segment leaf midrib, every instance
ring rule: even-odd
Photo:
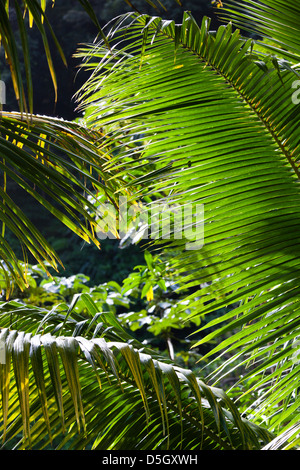
[[[183,49],[187,50],[198,57],[203,62],[205,62],[205,65],[210,67],[228,83],[250,108],[254,114],[255,114],[271,136],[286,158],[297,176],[298,179],[300,179],[300,172],[292,158],[292,155],[287,150],[281,140],[276,136],[275,132],[265,118],[261,114],[253,105],[252,103],[245,95],[226,74],[221,71],[210,59],[202,55],[196,50],[186,44],[180,39],[179,42]],[[160,34],[173,41],[175,39],[165,31],[160,31]]]

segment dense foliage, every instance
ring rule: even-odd
[[[83,70],[77,71],[81,61],[73,57],[79,44],[93,41],[97,34],[97,28],[93,23],[88,14],[79,3],[72,0],[56,1],[55,9],[48,7],[47,15],[62,48],[67,65],[56,51],[50,36],[49,41],[51,50],[53,50],[52,59],[56,74],[59,78],[59,85],[57,89],[57,102],[54,101],[54,90],[48,64],[43,49],[43,42],[38,29],[34,24],[32,28],[26,26],[30,52],[31,70],[33,85],[33,109],[35,113],[50,116],[54,115],[66,119],[76,119],[82,115],[76,109],[74,94],[82,85],[87,77]],[[98,250],[91,245],[85,244],[78,237],[74,236],[53,217],[37,203],[30,198],[12,179],[8,178],[7,182],[8,194],[14,194],[14,199],[20,208],[41,232],[45,235],[58,254],[64,265],[64,274],[69,275],[83,273],[92,278],[94,282],[104,282],[109,279],[121,282],[135,265],[142,261],[144,255],[138,246],[129,246],[125,253],[119,250],[119,242],[112,240],[103,242],[100,259]],[[172,18],[180,22],[184,10],[192,10],[195,17],[201,19],[202,15],[207,14],[214,18],[214,24],[218,23],[217,17],[209,0],[196,1],[188,0],[183,1],[181,6],[173,0],[164,1],[164,8],[157,3],[157,9],[142,0],[134,1],[135,7],[148,14],[159,14],[167,18]],[[90,3],[102,27],[114,18],[123,13],[131,11],[131,7],[123,0],[106,0],[100,2],[95,0]],[[4,59],[4,52],[0,49],[1,78],[6,82],[6,109],[16,109],[17,105],[11,81],[9,68]],[[16,15],[11,7],[10,24],[15,33],[18,51],[22,48]],[[22,258],[23,254],[18,242],[7,228],[6,235],[18,257]],[[25,67],[20,53],[21,68]],[[34,258],[29,258],[30,262],[34,263]]]
[[[25,18],[39,29],[55,96],[59,99],[57,77],[46,30],[50,33],[60,59],[67,61],[44,11],[48,2],[29,0],[23,13],[20,3],[1,1],[0,34],[20,112],[2,112],[0,123],[1,173],[1,283],[3,298],[0,307],[0,385],[2,410],[0,426],[4,448],[133,449],[234,449],[298,448],[299,442],[299,311],[298,307],[299,139],[297,86],[299,75],[300,38],[298,20],[300,0],[284,6],[280,0],[215,2],[225,24],[213,29],[207,15],[197,19],[187,10],[175,21],[166,14],[152,16],[148,2],[135,2],[141,12],[121,15],[104,29],[98,19],[106,10],[80,0],[82,25],[89,14],[98,33],[97,40],[79,46],[75,59],[81,61],[84,83],[76,95],[79,117],[71,121],[34,114],[33,78]],[[111,271],[104,269],[98,281],[94,271],[60,274],[61,260],[44,232],[35,226],[9,192],[9,181],[55,217],[71,233],[99,249],[109,234],[118,237],[108,263],[117,276],[112,280]],[[164,221],[145,243],[146,221],[138,216],[141,206],[147,217],[159,206]],[[121,225],[122,198],[129,200],[133,215],[129,236],[116,228],[115,213]],[[127,262],[127,247],[139,244],[138,259]],[[51,241],[70,255],[69,244],[55,234]],[[183,218],[181,208],[200,210],[201,218]],[[116,250],[126,259],[125,266],[114,268]],[[71,24],[78,17],[77,5],[64,18]],[[19,26],[19,43],[13,33],[12,24]],[[174,230],[163,237],[167,222]],[[229,20],[243,28],[247,35],[234,28]],[[181,1],[176,0],[174,15],[179,13]],[[14,250],[16,239],[22,251]]]

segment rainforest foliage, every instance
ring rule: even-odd
[[[0,430],[3,449],[191,450],[270,449],[299,448],[299,255],[299,154],[300,0],[282,4],[281,0],[209,2],[170,0],[65,2],[32,0],[11,2],[0,0],[1,78],[7,92],[0,115],[0,219],[1,299],[0,306]],[[124,213],[124,200],[130,209]],[[122,231],[125,216],[127,232]]]

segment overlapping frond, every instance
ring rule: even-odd
[[[78,124],[44,116],[23,116],[19,113],[2,113],[0,124],[0,151],[1,155],[0,168],[5,180],[4,186],[0,189],[2,233],[1,238],[1,258],[4,263],[2,270],[23,288],[25,280],[17,258],[5,238],[5,226],[18,238],[25,252],[29,252],[41,263],[47,260],[54,269],[60,261],[46,240],[14,202],[14,195],[9,193],[6,188],[6,182],[8,178],[12,180],[70,229],[88,243],[92,241],[99,246],[95,232],[96,220],[91,214],[94,209],[90,196],[94,196],[97,191],[105,193],[110,200],[118,185],[104,184],[112,175],[103,171],[103,163],[107,161],[108,143],[100,132],[93,132]]]
[[[106,450],[186,449],[256,449],[269,442],[271,435],[263,429],[253,425],[241,417],[236,407],[223,391],[209,386],[189,370],[180,368],[149,350],[132,338],[130,342],[126,333],[114,318],[113,324],[103,311],[92,314],[95,306],[85,294],[89,315],[79,318],[63,306],[51,313],[35,307],[30,307],[14,302],[5,303],[0,306],[0,338],[1,348],[0,385],[2,400],[0,425],[3,445],[14,438],[15,448],[62,448],[75,449],[90,448]],[[81,334],[76,334],[79,326]]]
[[[46,9],[48,1],[44,0],[25,0],[21,2],[11,2],[8,0],[3,0],[0,4],[0,46],[4,47],[5,58],[9,67],[15,94],[17,100],[21,111],[33,112],[33,90],[28,35],[28,28],[37,27],[43,43],[45,55],[53,85],[54,91],[54,101],[57,102],[57,94],[58,86],[56,72],[53,61],[51,48],[49,42],[50,37],[63,63],[67,65],[66,57],[58,39],[52,26],[48,19]],[[96,27],[100,35],[108,47],[108,42],[89,0],[78,0],[78,2],[89,16]],[[165,10],[162,0],[145,0],[145,4],[149,4],[158,11]],[[124,0],[130,7],[134,9],[134,5],[129,0]],[[16,39],[16,24],[20,39],[20,44]],[[52,0],[52,7],[55,7],[55,0]],[[180,0],[173,0],[180,5]],[[23,74],[22,63],[24,67],[25,74]],[[17,21],[12,22],[12,18]]]
[[[252,40],[241,37],[238,30],[232,32],[231,25],[222,26],[215,32],[209,32],[209,20],[205,17],[200,28],[187,12],[181,25],[155,18],[139,17],[128,26],[115,30],[116,47],[109,52],[100,44],[81,52],[93,74],[82,91],[82,102],[88,111],[87,120],[90,125],[107,127],[118,135],[119,128],[136,147],[119,147],[118,155],[107,164],[122,174],[136,171],[135,184],[142,196],[160,195],[165,204],[185,206],[204,204],[204,246],[199,250],[186,249],[187,237],[170,237],[169,246],[178,249],[178,255],[173,257],[172,264],[182,276],[184,287],[199,287],[194,297],[199,316],[226,306],[239,306],[210,323],[208,327],[220,326],[217,331],[205,338],[203,342],[222,334],[238,332],[211,352],[219,352],[229,347],[229,353],[238,345],[243,354],[255,350],[256,372],[265,371],[266,395],[272,402],[270,407],[264,407],[264,416],[279,405],[283,396],[288,399],[298,387],[297,370],[294,366],[293,343],[299,337],[299,243],[298,230],[300,222],[299,201],[299,110],[293,99],[295,72],[278,61],[255,52]],[[287,419],[300,404],[296,396],[281,415],[279,409],[277,424],[283,419]],[[284,381],[275,381],[281,374],[287,374]],[[157,240],[165,245],[168,240]]]
[[[276,55],[279,54],[295,64],[299,64],[300,60],[300,37],[299,24],[300,4],[299,0],[295,0],[292,2],[283,2],[279,0],[264,0],[259,2],[250,0],[243,1],[229,0],[222,5],[225,7],[220,10],[220,17],[226,20],[230,20],[239,27],[268,40],[261,44],[270,52]]]
[[[46,2],[35,0],[23,2],[22,6],[17,2],[10,2],[7,0],[0,2],[0,45],[4,48],[6,60],[10,68],[11,77],[16,98],[21,111],[26,111],[33,112],[33,91],[31,70],[28,37],[27,26],[24,20],[24,16],[28,17],[28,22],[30,27],[35,24],[39,30],[42,39],[55,93],[55,101],[57,94],[57,81],[49,45],[46,29],[50,34],[64,63],[66,64],[66,59],[53,30],[45,14]],[[22,53],[22,58],[20,57],[16,40],[16,35],[11,22],[12,9],[16,18],[21,41]],[[21,64],[24,59],[26,83],[24,81]]]
[[[9,2],[9,0],[3,0],[0,4],[0,44],[4,49],[5,59],[10,69],[10,73],[16,99],[17,99],[20,111],[33,112],[33,88],[28,36],[28,28],[37,27],[43,43],[45,55],[53,85],[54,91],[54,101],[57,102],[57,92],[58,86],[56,72],[53,62],[51,48],[49,42],[49,36],[65,66],[67,63],[66,58],[50,22],[47,17],[46,9],[48,1],[42,0],[34,0],[18,2]],[[80,3],[98,29],[100,37],[106,40],[101,28],[100,24],[88,0],[79,0]],[[20,39],[20,43],[16,39],[16,24]],[[12,16],[16,22],[12,22]],[[54,0],[52,6],[56,5]],[[24,64],[24,73],[22,66]]]
[[[81,93],[81,103],[90,132],[104,131],[101,142],[114,141],[113,158],[105,158],[106,145],[95,150],[80,129],[74,129],[76,146],[83,147],[85,153],[72,152],[74,135],[68,140],[68,131],[55,123],[37,118],[27,124],[18,116],[3,118],[1,133],[6,152],[3,169],[28,191],[32,191],[27,179],[40,183],[46,192],[60,202],[75,221],[78,233],[90,237],[80,223],[83,199],[73,192],[73,185],[82,190],[84,186],[71,170],[70,164],[53,155],[44,145],[53,139],[56,151],[62,145],[80,173],[84,176],[86,163],[91,164],[97,176],[90,178],[96,184],[103,171],[112,189],[134,188],[136,196],[178,208],[204,205],[204,247],[191,226],[157,242],[170,246],[174,255],[171,262],[185,288],[192,287],[197,315],[205,315],[224,307],[231,308],[206,326],[215,330],[196,345],[228,335],[209,355],[227,353],[229,358],[215,375],[216,380],[234,360],[246,366],[251,358],[249,377],[256,377],[255,390],[262,389],[259,399],[250,410],[252,420],[267,421],[271,430],[286,424],[282,439],[269,445],[278,446],[298,433],[299,341],[299,230],[300,221],[299,158],[300,140],[298,98],[295,88],[299,59],[299,28],[295,21],[299,1],[286,7],[281,1],[265,2],[248,2],[233,2],[231,13],[234,21],[268,39],[265,46],[274,53],[277,49],[290,63],[261,53],[252,40],[244,38],[228,24],[211,33],[207,17],[199,27],[190,14],[185,14],[181,25],[155,17],[137,16],[128,22],[129,15],[120,19],[110,33],[110,48],[105,47],[105,41],[79,51],[92,73]],[[165,363],[126,340],[83,339],[78,335],[55,336],[49,332],[40,336],[27,329],[24,316],[22,332],[5,329],[1,334],[14,368],[13,388],[19,395],[10,409],[12,419],[20,409],[20,414],[7,429],[9,366],[2,366],[3,428],[8,439],[23,429],[25,439],[35,445],[45,425],[54,438],[71,422],[64,444],[82,428],[87,439],[75,438],[74,449],[90,442],[97,432],[95,448],[121,448],[130,446],[130,430],[135,429],[134,446],[152,448],[172,444],[172,448],[194,448],[204,441],[208,448],[239,447],[240,439],[235,443],[235,432],[242,435],[243,446],[260,445],[258,428],[243,423],[232,404],[221,391],[207,386],[192,374]],[[23,217],[24,230],[32,232],[29,239],[40,257],[49,252],[45,243]],[[7,223],[17,226],[21,214],[3,190],[3,212],[9,204]],[[10,248],[3,242],[3,257],[13,257]],[[11,169],[23,158],[27,162],[15,172]],[[104,376],[109,377],[114,387],[104,387]],[[42,166],[46,168],[49,186],[42,177]],[[101,395],[95,382],[95,373],[102,385]],[[18,272],[17,260],[13,260],[12,272]],[[38,171],[36,181],[30,171],[33,167]],[[80,386],[81,370],[87,382]],[[219,403],[219,398],[228,406],[227,412]],[[125,428],[121,419],[128,410]],[[146,440],[146,428],[153,424]],[[99,166],[99,153],[105,157]],[[191,405],[192,415],[184,413]],[[36,381],[27,382],[31,373]],[[187,391],[193,395],[191,404]]]

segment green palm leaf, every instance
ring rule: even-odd
[[[221,390],[210,387],[188,370],[179,368],[145,347],[132,338],[131,343],[115,340],[123,335],[122,327],[107,328],[108,322],[103,325],[101,337],[92,337],[92,330],[87,337],[74,335],[77,322],[83,320],[70,315],[64,323],[64,335],[53,335],[55,329],[68,313],[67,306],[43,324],[44,334],[36,333],[40,321],[44,319],[46,311],[35,307],[31,308],[15,302],[1,304],[0,311],[1,332],[0,340],[6,351],[5,361],[0,366],[0,380],[2,400],[1,428],[3,441],[7,443],[22,430],[23,436],[14,448],[41,448],[51,444],[55,448],[79,449],[88,446],[97,449],[181,449],[209,449],[258,448],[270,440],[271,434],[240,417],[237,408]],[[8,329],[4,325],[12,319],[19,320],[23,330]],[[94,316],[90,311],[89,322],[94,322]]]
[[[38,116],[25,117],[18,113],[3,113],[0,122],[0,141],[1,157],[0,168],[5,177],[13,180],[24,190],[71,230],[88,243],[92,241],[99,246],[95,231],[97,222],[92,214],[95,210],[90,198],[98,191],[103,192],[111,199],[117,187],[117,180],[113,185],[109,182],[104,186],[103,182],[109,179],[112,174],[103,171],[103,163],[107,161],[108,143],[102,133],[90,131],[78,124],[57,119]],[[0,190],[1,222],[14,233],[24,247],[42,264],[46,261],[56,269],[60,261],[47,241],[28,219],[4,188]],[[16,257],[5,239],[5,229],[2,230],[1,257],[6,264],[1,267],[20,287],[24,287],[24,274]],[[95,145],[95,139],[102,140]]]
[[[262,382],[266,391],[262,416],[272,415],[283,396],[289,398],[300,382],[293,380],[292,343],[299,335],[298,291],[299,279],[299,240],[297,234],[299,223],[299,141],[298,110],[292,99],[294,70],[255,51],[253,40],[240,37],[239,31],[232,32],[231,25],[221,27],[215,32],[209,32],[209,20],[205,17],[200,28],[188,12],[180,25],[157,18],[140,17],[128,28],[118,28],[115,37],[120,51],[113,47],[110,54],[101,44],[79,51],[92,73],[82,92],[82,106],[87,109],[87,123],[93,127],[104,126],[114,131],[117,138],[121,131],[136,147],[119,146],[118,156],[106,165],[123,175],[128,168],[134,177],[129,184],[141,194],[156,198],[158,193],[165,204],[185,206],[204,204],[204,247],[199,250],[186,250],[187,236],[169,240],[170,248],[179,250],[171,265],[180,273],[183,288],[200,286],[206,282],[207,287],[199,288],[193,297],[200,316],[230,306],[230,311],[206,326],[223,325],[196,345],[228,333],[238,331],[213,350],[211,355],[225,349],[251,354],[254,350],[258,365],[252,375],[266,369],[269,381]],[[274,422],[275,427],[293,413],[299,404],[296,398]],[[281,383],[278,374],[287,374],[287,379]],[[156,240],[163,243],[166,249],[167,240]],[[267,405],[272,392],[272,402]]]
[[[33,90],[30,57],[28,42],[28,26],[31,28],[34,24],[38,29],[43,43],[45,55],[53,85],[56,103],[58,86],[56,73],[53,62],[48,37],[50,36],[64,64],[67,65],[66,58],[50,22],[47,17],[46,9],[47,3],[45,0],[24,0],[21,7],[18,2],[9,2],[9,0],[3,0],[0,4],[0,46],[2,45],[4,49],[7,62],[9,66],[16,99],[18,100],[20,111],[33,112]],[[89,0],[79,0],[80,4],[88,14],[92,21],[96,26],[105,43],[109,47],[106,37],[103,32],[98,19],[95,14]],[[11,23],[12,11],[16,16],[21,41],[22,57],[20,57],[16,40],[16,36]],[[156,9],[165,8],[162,1],[144,0],[149,4]],[[25,75],[26,81],[23,80],[23,74],[21,64],[23,59],[24,63]],[[134,9],[132,3],[125,0],[130,6]],[[180,0],[175,1],[181,6]],[[54,0],[51,7],[55,6]]]
[[[23,12],[17,1],[10,5],[8,0],[0,3],[0,39],[5,51],[5,53],[10,69],[15,94],[21,111],[27,111],[32,112],[33,108],[33,95],[30,58],[28,47],[27,33],[23,16],[27,11],[29,19],[29,25],[31,26],[35,23],[41,35],[54,88],[56,98],[57,92],[57,83],[45,27],[45,23],[55,43],[61,57],[66,65],[66,61],[64,55],[50,24],[45,14],[45,2],[40,2],[36,0],[25,2]],[[17,17],[21,40],[26,74],[27,101],[25,93],[25,85],[23,81],[19,56],[15,36],[10,23],[10,10],[13,6]]]
[[[297,0],[288,3],[277,0],[272,1],[268,0],[261,2],[250,1],[248,0],[242,2],[230,0],[224,4],[224,12],[221,10],[220,16],[228,20],[229,19],[234,22],[237,26],[267,39],[267,41],[262,43],[259,40],[258,43],[263,45],[267,50],[284,57],[295,63],[299,63],[300,38],[298,18],[300,10],[300,2]]]
[[[47,62],[54,89],[55,99],[55,103],[57,100],[57,91],[58,87],[56,73],[53,62],[48,37],[50,36],[64,64],[68,65],[63,51],[51,25],[47,17],[46,10],[47,1],[39,0],[22,1],[22,8],[18,2],[9,2],[9,0],[3,0],[0,5],[0,44],[4,49],[6,59],[10,68],[11,77],[14,89],[15,95],[19,105],[20,111],[33,112],[33,89],[31,71],[30,55],[28,43],[28,27],[36,26],[39,31],[43,43],[45,55]],[[100,35],[106,41],[98,20],[88,0],[79,0],[79,2],[88,14],[98,30]],[[16,36],[11,23],[12,9],[16,16],[21,42],[22,57],[20,57],[16,40]],[[21,63],[23,59],[26,79],[24,83]]]

